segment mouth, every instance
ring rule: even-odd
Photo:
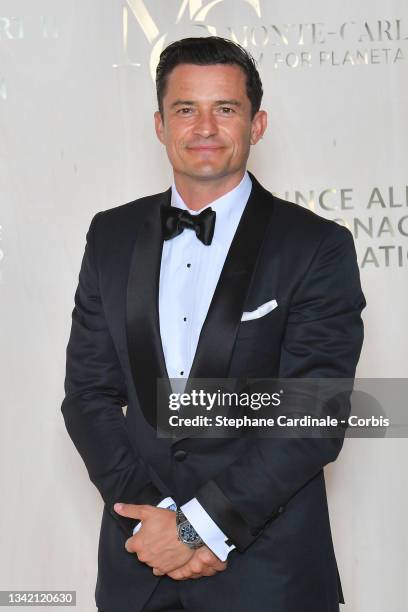
[[[222,147],[220,146],[213,146],[204,145],[200,146],[188,147],[188,150],[195,151],[210,152],[214,151],[218,151],[222,149]]]

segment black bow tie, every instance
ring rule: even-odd
[[[182,233],[185,228],[194,230],[198,238],[203,244],[207,245],[211,244],[214,232],[216,213],[211,208],[207,208],[197,215],[192,215],[186,210],[171,206],[161,206],[161,217],[164,240],[168,240]]]

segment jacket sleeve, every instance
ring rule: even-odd
[[[363,342],[363,325],[360,313],[366,304],[361,288],[353,239],[350,231],[333,223],[317,248],[306,274],[293,294],[281,350],[279,378],[353,378]],[[341,449],[344,439],[344,433],[338,437],[257,438],[249,450],[213,479],[202,486],[196,496],[201,505],[242,553],[280,513],[290,498],[328,463],[335,460]]]
[[[72,323],[66,357],[65,395],[61,408],[68,432],[84,462],[91,480],[99,490],[107,508],[127,535],[131,535],[137,521],[116,515],[112,504],[119,502],[155,505],[168,494],[160,491],[158,483],[154,483],[154,475],[138,455],[128,438],[123,407],[127,405],[127,391],[123,373],[105,318],[98,283],[98,277],[94,254],[94,237],[96,221],[101,213],[97,213],[92,220],[87,235],[87,240],[79,276],[79,282],[75,295],[75,304],[72,314]]]

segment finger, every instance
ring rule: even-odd
[[[188,569],[190,570],[192,574],[197,575],[201,575],[201,574],[205,569],[209,569],[201,562],[197,559],[198,558],[193,557],[189,564]]]
[[[223,562],[215,555],[208,549],[204,549],[200,551],[199,558],[201,563],[207,567],[215,569],[217,571],[223,571],[227,566],[227,562]]]
[[[139,558],[139,556],[144,557],[142,550],[143,549],[139,534],[138,533],[128,538],[125,542],[125,549],[130,553],[136,553],[136,554],[141,562],[146,562],[145,558]]]
[[[202,573],[194,574],[190,577],[193,579],[197,579],[203,577],[209,577],[214,575],[218,572],[216,570],[210,569],[206,569],[201,572]]]
[[[211,563],[210,566],[211,568],[216,570],[218,572],[225,570],[227,566],[227,563],[225,562],[221,562],[221,561],[217,559],[217,561]]]
[[[192,563],[186,564],[183,568],[179,568],[167,574],[171,579],[178,580],[197,579],[201,577],[208,576],[206,577],[215,575],[218,572],[212,568],[210,568],[200,565],[199,569],[196,564],[193,568]]]
[[[182,570],[178,569],[168,573],[167,575],[174,580],[185,580],[189,578],[191,574],[188,574],[184,571],[180,571]]]
[[[137,553],[138,549],[138,540],[139,539],[134,536],[129,537],[125,542],[125,549],[130,553]]]
[[[129,504],[123,503],[115,503],[113,507],[116,513],[122,516],[142,520],[145,515],[146,510],[146,506],[142,505]]]
[[[191,577],[195,578],[205,576],[211,576],[218,572],[214,567],[207,565],[197,558],[193,558],[189,564],[189,569],[191,569],[192,575]]]
[[[158,569],[157,568],[153,568],[153,574],[156,576],[163,576],[164,574],[164,572],[162,572]]]

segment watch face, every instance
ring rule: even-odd
[[[187,523],[180,525],[180,535],[183,542],[188,543],[193,543],[199,539],[199,537],[197,533],[191,524],[187,522]]]

